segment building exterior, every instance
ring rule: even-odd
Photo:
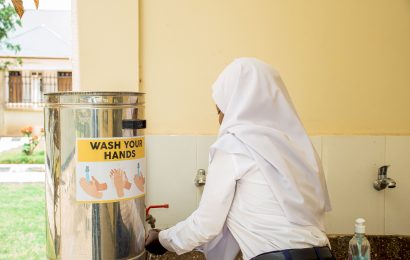
[[[0,109],[0,136],[16,136],[21,135],[20,131],[21,127],[32,126],[35,131],[39,131],[43,126],[43,116],[42,112],[43,102],[43,94],[48,92],[63,91],[70,91],[72,87],[71,40],[71,16],[70,11],[52,10],[27,10],[22,18],[22,26],[10,35],[10,42],[20,45],[21,51],[17,54],[7,50],[0,50],[0,59],[7,59],[14,60],[19,57],[23,63],[20,65],[9,66],[6,71],[0,71],[0,100],[1,104]]]

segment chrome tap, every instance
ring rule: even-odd
[[[380,167],[378,173],[378,178],[375,182],[374,180],[373,186],[375,189],[379,191],[385,189],[386,187],[389,188],[394,188],[396,187],[396,183],[395,180],[387,177],[387,170],[389,166],[390,165],[387,165]]]
[[[196,177],[194,181],[194,183],[197,187],[205,185],[206,181],[206,171],[203,169],[198,169]]]

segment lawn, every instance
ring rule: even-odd
[[[45,203],[44,184],[0,184],[0,260],[19,259],[45,259]]]
[[[44,151],[37,151],[35,152],[31,155],[26,155],[22,152],[19,150],[11,150],[13,151],[9,151],[1,153],[0,154],[0,164],[44,164],[44,162],[45,156]]]

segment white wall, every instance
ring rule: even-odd
[[[364,217],[367,222],[367,234],[390,234],[410,235],[410,198],[407,194],[410,189],[410,161],[407,156],[410,152],[410,136],[313,136],[312,141],[322,159],[333,209],[326,217],[327,234],[353,234],[354,220],[358,217]],[[170,209],[156,209],[151,212],[157,219],[157,227],[162,228],[171,226],[187,217],[197,207],[201,191],[193,184],[197,169],[207,169],[208,155],[209,146],[214,142],[215,136],[153,136],[147,136],[147,205],[170,203]],[[386,164],[391,165],[388,171],[388,176],[396,180],[397,188],[377,191],[373,188],[373,182],[377,177],[378,168]]]
[[[25,58],[23,59],[22,60],[22,65],[16,66],[11,66],[7,69],[10,70],[15,70],[32,71],[36,71],[40,72],[45,71],[71,71],[72,69],[72,61],[69,59],[60,58],[56,59],[38,58]]]

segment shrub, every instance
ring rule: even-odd
[[[30,126],[24,128],[22,128],[21,131],[23,135],[24,136],[29,138],[27,143],[24,144],[22,150],[22,152],[26,155],[32,155],[35,149],[39,143],[39,137],[37,136],[32,136],[33,130],[34,129]],[[40,138],[44,135],[44,131],[45,130],[41,129],[41,134]]]

